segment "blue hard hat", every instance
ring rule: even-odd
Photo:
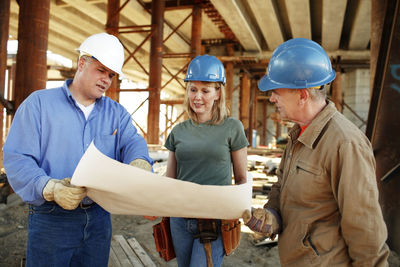
[[[335,79],[336,73],[333,69],[328,55],[320,45],[311,40],[303,38],[295,38],[285,42],[276,48],[271,57],[266,75],[262,77],[258,84],[258,88],[262,91],[266,91],[281,88],[299,89],[313,87],[321,86],[330,82]]]
[[[193,81],[216,82],[222,82],[224,85],[226,81],[224,65],[214,56],[206,55],[199,55],[194,58],[190,63],[187,70],[186,76],[184,82]]]

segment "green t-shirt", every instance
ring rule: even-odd
[[[177,164],[177,179],[188,181],[203,185],[232,185],[232,165],[231,152],[245,147],[249,144],[246,137],[242,123],[238,120],[233,118],[226,118],[220,125],[198,124],[189,119],[177,125],[173,128],[166,141],[165,147],[171,151],[175,152]]]

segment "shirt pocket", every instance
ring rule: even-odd
[[[301,160],[300,160],[296,162],[296,172],[301,174],[301,173],[312,176],[316,178],[320,177],[322,173],[322,171],[320,167]]]
[[[117,151],[116,144],[116,135],[99,135],[95,137],[94,142],[95,145],[98,150],[105,155],[113,159],[116,159],[116,149]]]
[[[288,189],[292,197],[299,203],[308,203],[318,201],[327,194],[330,195],[329,190],[330,186],[327,186],[328,180],[321,167],[317,165],[300,160],[295,162],[294,166],[290,174],[289,181],[290,179],[290,185]]]

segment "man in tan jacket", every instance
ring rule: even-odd
[[[316,42],[298,37],[281,44],[273,53],[268,68],[268,73],[258,83],[260,91],[271,91],[270,101],[275,104],[280,113],[281,118],[296,123],[290,131],[288,143],[284,152],[280,166],[277,171],[278,181],[272,188],[268,202],[263,209],[258,209],[245,219],[246,224],[255,231],[263,232],[270,236],[279,235],[278,247],[282,266],[387,266],[388,248],[386,244],[387,231],[378,200],[378,192],[375,173],[375,160],[369,140],[358,128],[337,111],[333,103],[326,99],[326,85],[335,78],[328,55]]]

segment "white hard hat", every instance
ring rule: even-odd
[[[81,55],[89,55],[93,57],[103,64],[103,65],[119,74],[120,79],[124,78],[124,74],[122,72],[122,68],[124,61],[124,51],[123,47],[118,38],[112,35],[105,33],[99,33],[91,36],[86,39],[80,46],[77,50],[79,51]]]

